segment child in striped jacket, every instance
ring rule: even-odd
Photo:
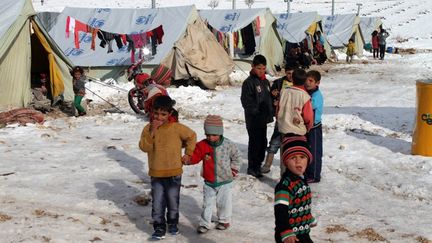
[[[295,137],[284,137],[282,149],[282,159],[287,169],[275,189],[274,207],[275,223],[275,241],[281,243],[313,243],[309,235],[310,228],[316,225],[316,221],[311,212],[311,201],[312,197],[310,188],[303,176],[308,163],[312,160],[312,155],[305,137],[297,136]]]

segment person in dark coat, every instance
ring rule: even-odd
[[[263,177],[260,168],[265,156],[265,153],[267,145],[267,123],[273,122],[273,111],[272,100],[270,92],[270,84],[265,75],[266,67],[266,58],[261,55],[256,55],[253,60],[252,69],[248,78],[243,82],[241,94],[241,101],[245,116],[246,126],[249,138],[248,147],[248,166],[247,173],[258,178]]]

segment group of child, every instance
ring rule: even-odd
[[[266,60],[263,55],[257,55],[253,60],[250,76],[245,80],[242,86],[241,101],[245,115],[246,127],[249,135],[248,152],[248,174],[259,178],[270,171],[273,159],[280,146],[281,149],[281,179],[275,189],[275,215],[276,221],[275,236],[276,242],[312,242],[309,236],[310,227],[316,224],[311,214],[311,195],[308,183],[316,183],[321,180],[322,152],[322,136],[321,117],[323,109],[323,97],[319,89],[321,77],[320,72],[313,70],[307,72],[288,62],[285,67],[285,77],[275,80],[270,88],[269,81],[265,78]],[[267,143],[267,124],[273,121],[272,116],[276,117],[275,127],[267,151],[267,155],[264,165],[261,167],[265,154]]]
[[[197,232],[201,234],[206,233],[211,227],[212,212],[215,202],[218,209],[218,222],[215,229],[222,230],[229,228],[232,212],[232,181],[237,174],[241,163],[241,155],[235,143],[223,136],[223,119],[217,115],[208,115],[204,122],[204,130],[206,138],[197,143],[196,133],[192,130],[179,122],[169,119],[173,112],[173,100],[168,96],[158,96],[154,101],[152,118],[149,124],[145,126],[142,132],[139,144],[140,149],[148,154],[149,174],[151,178],[152,196],[152,215],[154,232],[151,238],[158,240],[165,238],[166,232],[172,235],[178,234],[179,210],[179,204],[182,170],[182,165],[191,165],[203,161],[202,168],[202,175],[204,179],[203,194],[203,208]],[[183,146],[186,150],[182,156]]]
[[[286,66],[286,78],[274,82],[271,87],[265,75],[266,67],[266,58],[258,54],[253,60],[252,69],[249,76],[242,85],[241,102],[245,112],[246,127],[249,137],[247,174],[260,178],[267,165],[269,171],[272,163],[261,166],[266,150],[273,156],[281,145],[281,168],[285,171],[275,189],[275,202],[274,209],[276,221],[275,238],[277,242],[312,242],[309,236],[310,228],[316,224],[311,212],[311,194],[308,182],[320,182],[319,171],[315,168],[320,162],[322,154],[322,135],[320,119],[322,111],[322,96],[318,88],[321,77],[317,71],[306,72],[298,68]],[[232,212],[232,191],[233,181],[240,169],[241,156],[236,144],[224,136],[222,118],[217,115],[208,115],[204,122],[204,131],[206,138],[197,143],[196,132],[175,120],[168,119],[174,111],[174,101],[168,96],[159,96],[154,100],[152,117],[141,133],[139,148],[148,154],[148,164],[152,190],[152,215],[154,232],[151,239],[159,240],[164,238],[167,232],[172,235],[178,234],[180,187],[181,189],[182,165],[192,165],[202,161],[203,193],[203,207],[197,232],[203,234],[210,231],[213,208],[216,202],[218,220],[215,229],[224,230],[230,227]],[[267,124],[273,121],[274,116],[277,121],[273,140],[267,150]],[[183,156],[181,148],[185,148]]]

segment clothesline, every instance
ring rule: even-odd
[[[112,41],[114,40],[119,50],[124,47],[123,46],[127,44],[129,48],[127,50],[131,52],[131,62],[135,62],[135,52],[136,48],[142,48],[146,46],[151,45],[151,54],[154,56],[156,53],[157,45],[162,44],[162,40],[164,33],[162,25],[159,26],[153,30],[141,33],[128,34],[122,33],[113,33],[102,30],[98,28],[95,28],[76,19],[68,15],[66,22],[66,38],[70,38],[70,33],[74,33],[74,40],[75,48],[80,49],[80,39],[79,32],[91,33],[91,49],[95,50],[96,46],[95,43],[96,37],[101,40],[99,47],[105,48],[108,45],[108,49],[107,53],[113,52],[112,45]],[[142,57],[142,53],[138,52],[139,56],[138,57],[140,60]]]

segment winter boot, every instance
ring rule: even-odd
[[[266,158],[265,163],[261,168],[261,173],[269,173],[270,171],[271,166],[274,158],[274,153],[267,153],[267,154]]]

